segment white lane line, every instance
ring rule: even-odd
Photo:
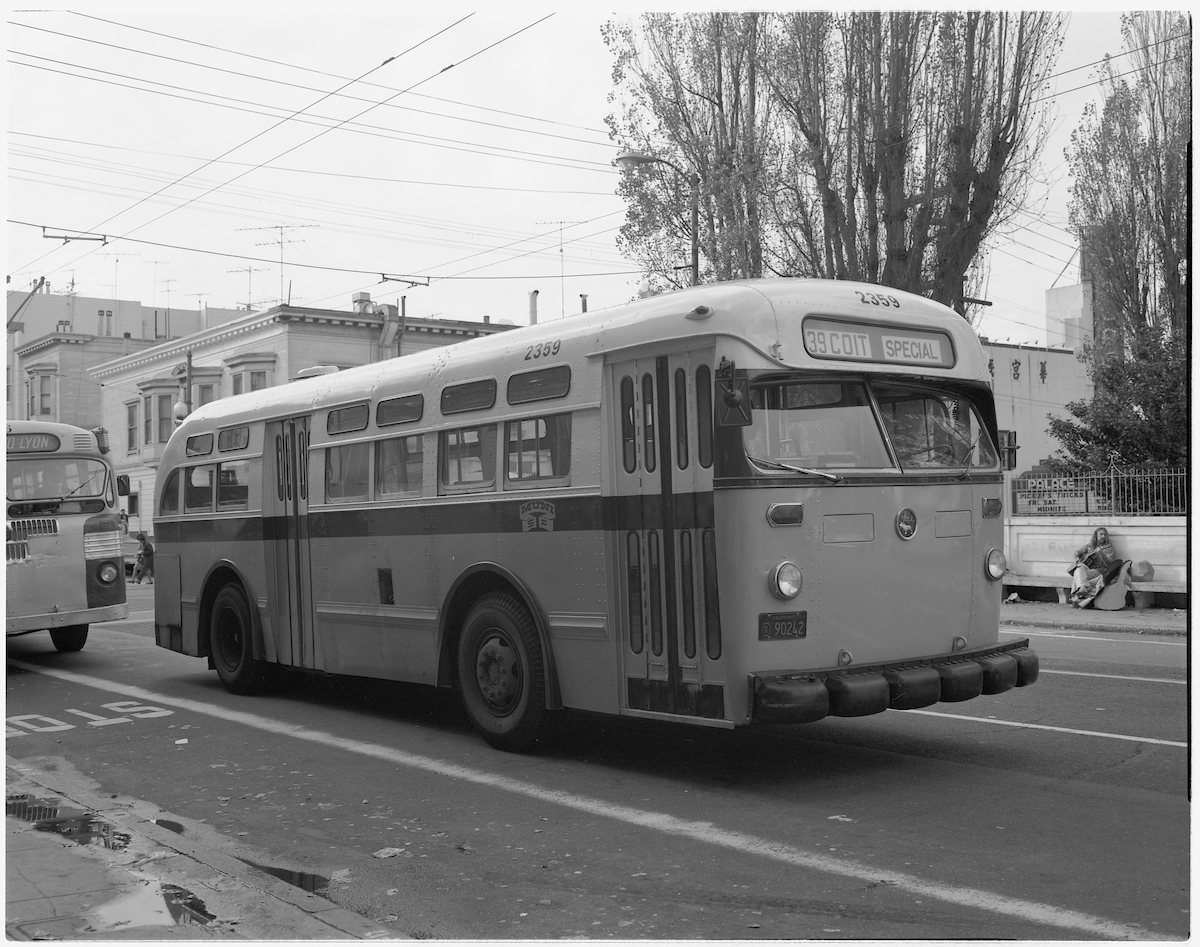
[[[1028,729],[1033,729],[1127,741],[1185,748],[1189,747],[1188,743],[1128,735],[1035,724],[989,718],[982,718],[966,715],[918,710],[903,710],[899,713],[926,715],[957,720]]]
[[[1097,937],[1134,940],[1169,939],[1146,929],[1097,916],[983,890],[931,882],[907,873],[884,870],[843,858],[837,858],[734,831],[719,829],[711,823],[687,820],[659,812],[648,811],[562,791],[547,789],[535,784],[388,747],[345,738],[293,724],[185,698],[172,697],[132,686],[76,673],[9,660],[8,664],[28,671],[130,697],[148,703],[168,705],[260,730],[498,789],[588,814],[612,819],[666,834],[773,860],[793,866],[870,882],[891,884],[912,894],[1048,926],[1086,932]]]
[[[1167,679],[1105,674],[1090,672],[1075,672],[1063,670],[1051,670],[1042,667],[1039,674],[1052,674],[1091,677],[1127,681],[1174,684],[1188,684],[1187,680],[1181,679]]]
[[[1184,648],[1188,646],[1186,641],[1181,642],[1157,640],[1131,635],[1127,633],[1115,633],[1118,637],[1104,638],[1078,634],[1066,634],[1032,631],[1028,631],[1014,637],[1039,637],[1062,638],[1074,640],[1099,641],[1110,643],[1124,643]]]

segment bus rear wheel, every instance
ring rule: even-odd
[[[243,589],[233,582],[221,588],[214,601],[209,622],[210,652],[219,677],[227,689],[234,694],[247,695],[260,691],[266,683],[266,666],[253,658],[253,625],[250,609]]]
[[[536,628],[526,608],[509,593],[493,592],[482,597],[470,610],[463,625],[458,651],[458,675],[461,697],[472,724],[488,743],[498,749],[514,752],[528,751],[546,734],[547,718],[543,654]]]
[[[80,624],[78,625],[66,626],[50,630],[51,639],[57,651],[62,652],[77,652],[83,648],[87,640],[89,629],[89,624]]]

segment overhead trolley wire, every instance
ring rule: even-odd
[[[160,37],[270,64],[326,77],[342,80],[344,76],[289,62],[281,61],[233,49],[115,21],[72,10],[73,15],[119,27]],[[473,104],[413,91],[413,97],[426,99],[532,121],[601,134],[607,137],[607,129],[600,129]],[[389,90],[389,87],[365,81],[366,86]],[[444,116],[452,119],[456,116]]]

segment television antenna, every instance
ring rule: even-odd
[[[246,267],[228,271],[228,273],[246,273],[248,277],[248,283],[247,300],[245,304],[247,311],[251,310],[253,304],[252,283],[253,272],[265,272],[265,269],[247,265]]]
[[[314,224],[304,224],[302,225],[275,225],[260,227],[237,228],[243,231],[254,231],[271,230],[278,231],[277,239],[255,244],[259,246],[278,245],[280,250],[280,291],[279,302],[282,306],[286,301],[284,294],[284,252],[286,244],[296,246],[296,242],[285,238],[284,231],[288,231],[316,227]]]

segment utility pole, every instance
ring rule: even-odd
[[[286,300],[284,293],[284,249],[286,244],[295,242],[289,240],[285,240],[284,231],[315,227],[318,225],[305,224],[303,225],[276,225],[261,227],[238,228],[239,230],[246,231],[277,230],[278,234],[277,239],[255,245],[258,246],[265,246],[278,244],[280,251],[280,291],[279,302],[281,306],[285,304]]]
[[[537,226],[554,224],[558,225],[559,241],[560,267],[560,316],[565,318],[565,273],[562,235],[563,235],[563,225],[574,225],[582,223],[584,221],[551,221],[537,222]]]

